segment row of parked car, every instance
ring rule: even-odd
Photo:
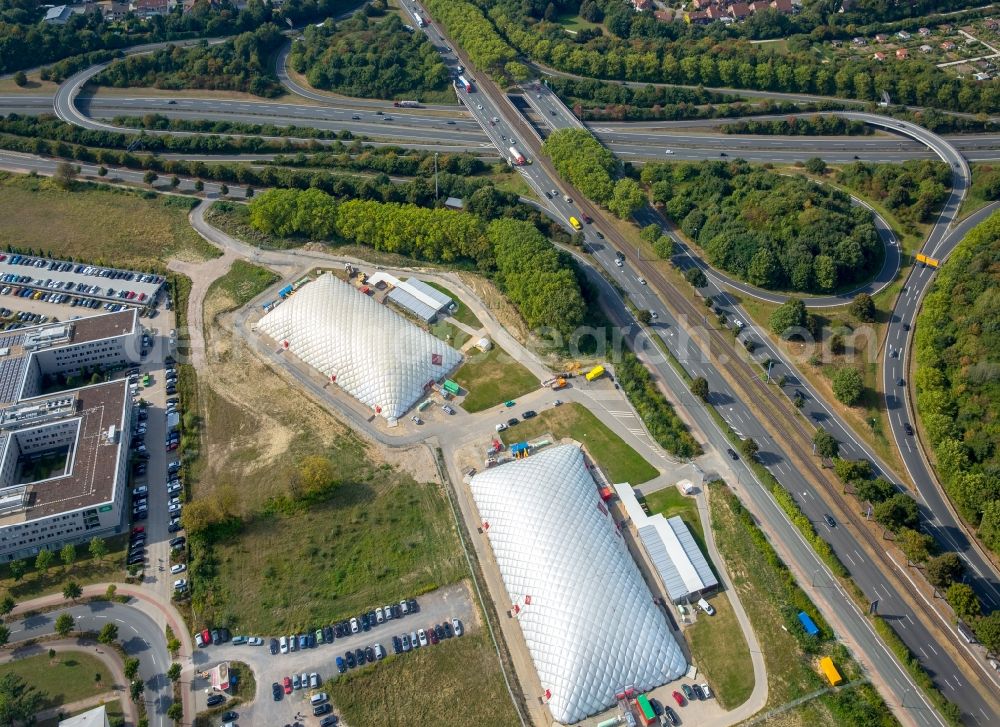
[[[389,620],[398,619],[408,614],[415,613],[420,609],[416,599],[404,599],[397,603],[378,608],[332,625],[324,626],[302,634],[287,636],[282,636],[278,639],[271,639],[270,648],[272,654],[284,654],[315,647],[325,643],[333,643],[336,638],[342,638],[363,631],[367,632],[372,628]]]
[[[73,307],[81,306],[92,309],[103,308],[111,313],[126,308],[124,304],[105,302],[92,298],[83,298],[66,293],[48,292],[29,287],[24,287],[16,286],[3,286],[0,290],[0,294],[24,298],[57,304],[69,303]]]
[[[689,685],[681,683],[680,688],[683,693],[675,690],[672,694],[673,698],[678,705],[682,707],[688,702],[696,699],[701,700],[706,700],[712,698],[713,694],[710,686],[706,683]]]
[[[158,275],[133,272],[87,265],[86,264],[52,260],[17,254],[8,255],[0,252],[0,263],[5,261],[12,265],[19,265],[46,269],[51,271],[68,272],[110,279],[119,279],[147,283],[162,283],[164,278]]]
[[[396,655],[430,645],[434,645],[446,639],[456,636],[460,636],[464,633],[461,621],[454,617],[451,621],[433,625],[427,629],[420,629],[392,637],[392,652]],[[365,648],[358,648],[353,651],[347,650],[343,656],[336,657],[336,663],[339,673],[343,673],[350,669],[362,666],[366,663],[372,663],[385,657],[386,653],[383,647],[379,642]]]

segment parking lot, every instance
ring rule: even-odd
[[[257,694],[252,704],[235,707],[241,725],[283,725],[295,722],[297,713],[306,717],[298,720],[306,725],[318,725],[322,717],[313,717],[309,699],[312,694],[323,690],[322,683],[338,676],[336,660],[338,656],[343,658],[347,650],[365,649],[380,642],[388,655],[392,656],[392,637],[458,618],[466,632],[475,631],[479,626],[468,585],[460,583],[433,591],[417,598],[419,611],[379,624],[369,630],[336,639],[331,643],[283,654],[271,655],[269,647],[270,636],[263,636],[263,644],[258,646],[236,645],[231,642],[198,649],[193,656],[197,671],[206,670],[225,660],[237,660],[248,664],[253,669],[257,682]],[[317,689],[299,689],[275,702],[272,696],[272,684],[292,675],[318,673],[321,686]],[[208,681],[197,677],[193,685],[198,712],[206,709]],[[391,658],[406,659],[406,653]],[[429,644],[425,648],[436,648]]]
[[[124,306],[149,306],[155,304],[164,282],[163,276],[25,255],[0,253],[0,295],[37,299],[44,296],[53,302],[58,302],[75,307],[81,306],[92,309],[117,310]]]

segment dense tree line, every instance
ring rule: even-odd
[[[785,119],[775,119],[763,120],[751,119],[721,126],[723,132],[729,134],[779,135],[800,135],[804,136],[825,135],[869,135],[874,132],[873,128],[860,121],[847,119],[831,115],[819,115],[810,117],[791,116]]]
[[[492,222],[486,230],[496,264],[496,280],[509,299],[517,306],[530,329],[535,330],[551,327],[568,337],[583,323],[586,307],[572,267],[568,260],[529,223],[510,219],[499,219]]]
[[[785,176],[738,160],[728,163],[720,161],[697,164],[647,164],[640,176],[649,189],[653,200],[704,251],[710,263],[760,287],[808,292],[828,292],[846,284],[869,279],[881,261],[882,250],[871,213],[863,207],[852,205],[849,195],[798,176]]]
[[[1000,214],[995,213],[968,234],[938,273],[917,320],[915,342],[917,410],[935,456],[939,478],[963,516],[977,526],[985,545],[1000,553],[1000,375],[1000,329],[998,295],[1000,288]]]
[[[275,73],[272,56],[285,40],[280,30],[274,23],[265,23],[258,28],[238,35],[219,44],[211,45],[205,42],[193,47],[168,46],[149,54],[134,55],[110,65],[93,79],[94,84],[118,87],[153,87],[163,89],[200,89],[241,91],[264,97],[279,96],[282,88]]]
[[[344,130],[339,131],[302,126],[278,126],[271,124],[261,124],[223,120],[170,118],[161,114],[151,113],[141,117],[125,116],[115,116],[111,122],[117,126],[132,128],[194,132],[210,134],[235,134],[256,135],[268,137],[283,137],[317,139],[350,139],[354,137],[350,131]]]
[[[318,189],[303,190],[272,190],[256,196],[250,204],[250,221],[255,228],[267,234],[325,240],[339,239],[416,259],[442,263],[470,263],[486,274],[492,275],[532,329],[552,327],[567,336],[582,323],[586,308],[577,280],[570,265],[531,223],[507,218],[495,220],[488,226],[474,213],[459,213],[439,208],[429,209],[413,205],[359,200],[338,201]]]
[[[885,90],[896,103],[973,112],[990,112],[1000,107],[1000,82],[960,79],[926,60],[914,58],[904,63],[881,64],[869,58],[855,57],[836,64],[824,63],[822,58],[811,50],[808,39],[798,43],[789,42],[785,51],[732,36],[759,23],[777,23],[773,32],[749,33],[771,37],[786,36],[791,29],[781,26],[792,18],[767,12],[756,14],[751,21],[724,27],[719,22],[706,29],[687,26],[681,21],[663,24],[645,13],[634,13],[625,3],[607,0],[607,5],[615,4],[615,12],[604,20],[612,35],[592,38],[582,45],[573,41],[558,23],[536,22],[518,1],[504,0],[490,4],[489,17],[514,50],[566,72],[597,78],[805,93],[878,101]]]
[[[605,206],[620,218],[626,218],[645,202],[645,196],[635,181],[628,178],[614,180],[616,161],[612,153],[602,145],[590,132],[580,129],[560,129],[550,134],[543,144],[542,149],[552,160],[559,174],[580,190],[586,197]]]
[[[952,180],[950,167],[946,164],[935,160],[908,160],[900,164],[881,164],[865,162],[855,162],[841,169],[837,174],[837,182],[871,199],[879,201],[906,223],[929,222],[933,220],[948,196]]]
[[[692,458],[702,453],[702,449],[657,386],[653,376],[632,351],[624,349],[620,360],[615,364],[615,371],[618,381],[649,430],[655,441],[675,455],[684,458]]]
[[[425,35],[406,30],[399,15],[392,14],[379,21],[373,21],[361,12],[351,18],[336,24],[330,19],[319,27],[311,26],[304,31],[302,39],[294,43],[289,59],[291,67],[305,75],[312,86],[331,90],[351,96],[387,99],[410,97],[420,98],[421,92],[440,91],[448,88],[450,77],[440,55]]]
[[[451,36],[471,58],[477,67],[497,77],[508,73],[508,65],[513,74],[527,76],[526,69],[516,61],[517,52],[497,31],[495,27],[477,6],[467,0],[428,0],[425,4],[431,15],[433,21],[440,22]]]
[[[64,25],[44,23],[43,18],[49,6],[35,0],[5,0],[0,6],[0,72],[5,73],[52,63],[59,60],[98,51],[119,49],[138,44],[201,37],[220,37],[253,30],[272,19],[276,15],[270,4],[257,0],[250,0],[242,11],[226,0],[211,3],[201,0],[188,12],[183,12],[180,3],[170,14],[143,19],[130,14],[122,21],[105,21],[99,13],[73,14]],[[295,24],[335,15],[356,4],[356,0],[286,0],[280,11],[281,20],[289,19]]]

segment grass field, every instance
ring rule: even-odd
[[[534,439],[547,432],[557,438],[570,437],[586,445],[590,453],[613,482],[628,482],[633,485],[638,485],[657,476],[657,470],[584,407],[576,403],[569,403],[561,406],[540,411],[534,419],[524,421],[500,434],[505,444]]]
[[[720,594],[710,599],[716,613],[711,617],[699,612],[697,622],[684,631],[690,647],[693,662],[706,677],[715,692],[721,706],[731,709],[743,703],[753,691],[754,675],[749,649],[730,602],[725,594]]]
[[[9,563],[0,564],[0,592],[7,592],[17,601],[23,601],[47,594],[61,592],[66,582],[73,581],[81,585],[118,580],[124,577],[124,564],[127,539],[125,534],[104,540],[109,553],[101,560],[96,562],[89,556],[87,543],[78,544],[76,549],[78,560],[68,569],[63,566],[56,552],[53,564],[45,575],[34,569],[35,558],[24,559],[26,570],[20,581],[16,581],[11,575]]]
[[[480,629],[465,636],[446,640],[435,646],[396,656],[390,655],[385,660],[327,682],[325,688],[347,724],[377,727],[404,723],[418,725],[443,724],[453,722],[480,727],[507,727],[519,723],[500,673],[495,652],[484,630]]]
[[[82,652],[58,652],[54,660],[50,660],[47,654],[39,654],[0,665],[0,677],[9,673],[15,673],[24,679],[27,684],[33,686],[45,695],[42,709],[54,708],[64,704],[109,692],[113,687],[113,681],[110,674],[104,665],[94,657]],[[96,678],[97,673],[101,675],[100,682]]]
[[[694,498],[683,495],[675,486],[649,493],[643,498],[650,514],[662,513],[667,518],[679,515],[698,540],[700,546],[705,553],[704,534],[701,521],[698,515],[697,502]]]
[[[963,218],[980,209],[991,202],[985,191],[985,183],[994,179],[1000,172],[1000,166],[992,164],[979,163],[971,165],[972,175],[972,184],[959,210],[959,217]]]
[[[781,576],[775,568],[762,557],[730,506],[729,496],[722,487],[712,485],[710,496],[710,505],[713,530],[718,548],[726,563],[728,571],[752,624],[764,654],[769,683],[768,708],[776,707],[824,686],[817,672],[810,668],[808,656],[802,653],[797,641],[783,626],[783,617],[781,611],[785,604],[779,601],[781,589],[776,583]]]
[[[161,263],[172,256],[188,260],[202,260],[217,257],[220,252],[200,237],[189,225],[187,215],[194,200],[179,197],[157,196],[147,200],[142,193],[119,190],[100,190],[82,184],[75,191],[64,191],[47,179],[0,173],[0,237],[4,244],[54,255],[142,270],[149,269],[153,262]]]
[[[454,378],[461,386],[469,392],[462,404],[463,408],[470,412],[478,412],[526,394],[539,388],[539,381],[534,375],[496,345],[486,353],[473,352],[463,365],[457,371]]]
[[[477,330],[482,328],[482,324],[478,318],[460,298],[447,288],[437,283],[431,282],[426,282],[429,286],[448,296],[453,300],[457,307],[456,311],[450,315],[457,321]]]
[[[231,301],[231,308],[241,307],[279,280],[279,276],[268,269],[238,259],[233,262],[229,271],[210,286],[208,294],[218,293],[227,296]]]

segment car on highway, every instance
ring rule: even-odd
[[[637,280],[638,281],[640,285],[647,285],[647,284],[646,280],[642,277],[638,277]]]
[[[899,378],[897,381],[897,386],[901,386],[900,387],[904,386],[905,382],[903,378]]]
[[[670,149],[665,149],[664,152],[667,155],[672,155],[674,152]]]
[[[356,114],[352,115],[352,120],[361,120],[361,116],[359,114]]]
[[[908,423],[904,423],[904,429],[905,433],[909,436],[912,436],[914,433],[913,427]]]
[[[828,527],[832,528],[836,526],[836,522],[832,516],[828,514],[823,514],[823,518]]]
[[[734,461],[739,459],[739,457],[737,453],[731,448],[727,448],[727,453],[731,459],[735,460]]]

